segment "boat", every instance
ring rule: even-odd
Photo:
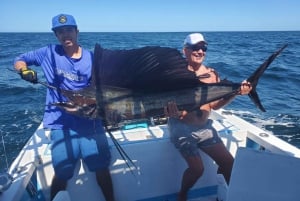
[[[265,201],[269,200],[276,201],[300,201],[300,177],[298,171],[300,167],[300,149],[277,137],[271,133],[248,122],[237,116],[229,110],[220,109],[212,112],[210,117],[213,121],[213,125],[217,130],[227,148],[235,158],[230,185],[226,184],[223,176],[217,173],[217,165],[204,153],[199,150],[205,165],[204,174],[189,192],[188,201],[249,201]],[[121,201],[175,201],[177,193],[180,187],[181,177],[183,172],[187,166],[184,160],[170,141],[166,121],[159,121],[139,122],[127,124],[111,133],[131,159],[134,165],[128,166],[128,162],[122,158],[112,140],[108,134],[112,157],[110,169],[112,176],[116,200]],[[53,173],[51,162],[51,156],[49,134],[49,130],[44,130],[42,123],[20,152],[6,173],[2,173],[0,177],[0,201],[50,201],[50,186]],[[62,191],[57,194],[53,201],[88,201],[105,200],[96,182],[94,174],[88,171],[84,164],[79,161],[73,178],[69,181],[66,191]]]

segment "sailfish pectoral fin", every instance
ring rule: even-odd
[[[266,112],[266,111],[262,105],[256,90],[257,85],[260,78],[264,72],[278,55],[287,47],[287,44],[285,44],[285,45],[268,57],[268,59],[256,69],[254,73],[246,80],[251,83],[252,87],[252,89],[249,95],[250,98],[254,103],[261,111]]]

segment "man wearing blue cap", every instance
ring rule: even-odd
[[[114,201],[112,182],[109,168],[111,156],[106,136],[101,121],[97,120],[90,120],[68,114],[63,110],[53,105],[53,103],[66,101],[66,98],[60,94],[55,90],[47,88],[45,112],[43,119],[44,128],[51,129],[51,143],[52,159],[55,175],[52,181],[51,192],[51,200],[55,197],[56,193],[66,189],[67,181],[73,176],[75,167],[80,156],[83,159],[90,171],[94,171],[96,174],[97,181],[102,190],[104,196],[107,201]],[[91,52],[84,49],[78,44],[78,31],[76,22],[73,16],[66,14],[60,14],[52,18],[52,29],[61,45],[50,45],[22,54],[15,59],[14,68],[20,72],[21,78],[32,83],[37,83],[37,72],[27,67],[32,65],[41,66],[48,84],[60,89],[71,90],[78,90],[87,87],[91,79],[91,73],[93,56]]]

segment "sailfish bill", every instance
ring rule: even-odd
[[[179,108],[191,111],[203,105],[238,93],[240,88],[240,83],[235,83],[224,80],[219,83],[214,83],[208,84],[199,82],[198,78],[186,68],[187,64],[185,59],[177,49],[165,47],[146,47],[129,50],[112,50],[104,49],[96,43],[94,51],[94,56],[91,85],[87,88],[81,90],[75,91],[60,90],[61,93],[69,99],[69,103],[53,103],[72,114],[94,119],[99,118],[105,120],[106,123],[110,125],[125,121],[136,119],[155,117],[163,115],[163,109],[170,100],[176,102]],[[249,96],[256,106],[262,111],[266,111],[262,105],[256,90],[259,79],[270,64],[288,45],[285,45],[275,52],[261,65],[256,70],[247,80],[252,84],[252,90]]]

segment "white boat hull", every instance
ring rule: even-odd
[[[113,132],[115,137],[135,164],[137,168],[131,172],[118,152],[111,140],[109,141],[111,149],[112,157],[111,171],[116,199],[120,201],[133,201],[176,200],[176,194],[180,188],[181,178],[182,174],[186,167],[185,162],[169,140],[169,133],[166,125],[152,126],[145,128],[138,128]],[[38,200],[45,201],[49,200],[50,188],[53,172],[51,160],[50,142],[48,138],[49,132],[44,130],[41,124],[36,132],[25,146],[11,166],[9,173],[13,176],[14,180],[11,186],[4,192],[0,196],[0,201]],[[222,139],[234,157],[240,147],[245,147],[250,145],[255,148],[263,149],[276,154],[292,156],[294,158],[300,158],[300,150],[275,136],[223,110],[219,110],[210,116],[214,121],[214,126],[218,131]],[[89,201],[104,200],[103,196],[96,182],[94,174],[88,171],[84,164],[79,161],[74,177],[69,181],[67,191],[59,196],[67,195],[73,201],[78,201],[87,200],[87,195]],[[220,183],[218,183],[217,166],[207,155],[200,151],[200,153],[204,161],[205,169],[204,175],[198,181],[189,194],[189,200],[208,200],[216,200]]]

